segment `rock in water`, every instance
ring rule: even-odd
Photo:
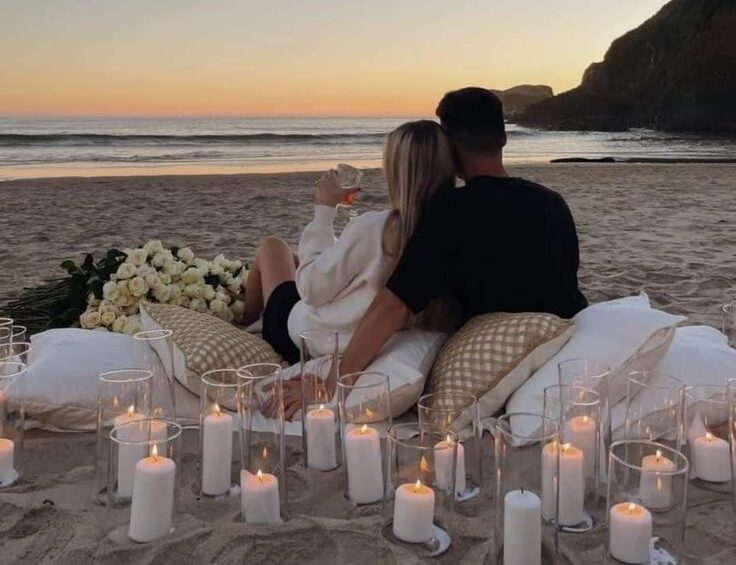
[[[584,74],[580,86],[527,108],[517,121],[521,124],[559,129],[618,131],[634,127],[645,127],[674,131],[736,132],[736,0],[672,0],[650,19],[613,42],[602,62],[590,65]]]
[[[492,90],[499,98],[503,104],[504,114],[505,118],[512,121],[520,115],[525,109],[531,105],[553,97],[554,95],[552,88],[546,85],[520,85],[504,90]]]

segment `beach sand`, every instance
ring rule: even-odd
[[[343,498],[339,472],[310,476],[296,463],[289,468],[289,522],[281,528],[257,527],[236,523],[237,508],[196,500],[192,490],[197,433],[187,432],[183,464],[186,480],[177,531],[171,537],[152,544],[114,543],[107,535],[123,518],[123,511],[108,512],[91,501],[95,434],[53,434],[34,432],[26,439],[21,482],[0,492],[0,563],[86,564],[177,563],[323,564],[328,563],[420,563],[407,548],[391,544],[377,534],[381,518],[375,509],[354,508]],[[83,253],[137,245],[156,237],[171,245],[190,245],[200,256],[226,255],[247,260],[262,236],[274,234],[295,243],[309,216],[314,173],[260,175],[47,179],[0,183],[0,200],[5,221],[0,226],[0,296],[63,273],[57,266],[65,258],[80,260]],[[564,194],[576,218],[581,244],[581,287],[592,302],[647,290],[655,306],[690,316],[690,323],[719,323],[718,306],[736,281],[736,165],[675,165],[569,164],[512,167],[510,172],[545,184]],[[710,565],[732,563],[736,548],[736,528],[730,500],[692,487],[685,545],[694,562]],[[433,563],[493,564],[494,501],[488,491],[457,513],[452,550]],[[603,532],[582,536],[563,536],[560,562],[575,564],[603,563]],[[383,206],[380,172],[369,171],[356,209],[360,211]],[[490,438],[483,442],[486,487],[492,474]],[[299,458],[299,441],[291,440],[290,461]]]

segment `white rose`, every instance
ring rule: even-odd
[[[195,268],[208,267],[209,269],[209,262],[206,260],[202,258],[194,258],[194,259],[190,261],[191,266]]]
[[[224,275],[226,271],[219,265],[214,265],[210,268],[210,272],[214,275],[220,276],[224,276]]]
[[[153,293],[156,300],[160,303],[166,303],[170,300],[171,294],[169,287],[165,286],[161,286],[156,288]]]
[[[242,266],[242,261],[238,260],[234,260],[236,261],[230,261],[228,266],[230,271],[235,272],[237,272]]]
[[[181,289],[177,284],[168,285],[168,286],[170,298],[171,301],[175,301],[180,295],[181,297],[182,291]]]
[[[163,286],[163,283],[160,278],[157,274],[150,274],[145,277],[145,281],[149,288],[154,289],[154,290]]]
[[[162,271],[163,273],[170,276],[174,276],[182,273],[184,269],[184,264],[180,262],[171,260],[173,261],[163,264]]]
[[[147,254],[151,256],[164,251],[164,246],[160,240],[149,240],[143,247]]]
[[[113,322],[112,327],[112,331],[118,333],[123,333],[127,317],[123,316],[120,316]]]
[[[97,327],[100,323],[100,313],[95,310],[88,310],[80,316],[80,323],[81,327],[87,329],[91,329]]]
[[[126,319],[123,330],[125,334],[129,335],[133,335],[140,331],[140,322],[139,317],[135,316],[131,316]]]
[[[139,304],[140,303],[136,302],[134,304],[123,309],[123,313],[127,316],[133,316],[139,313]]]
[[[148,286],[146,282],[143,278],[139,277],[135,277],[129,281],[128,287],[132,296],[139,297],[144,296],[148,291]]]
[[[181,274],[181,281],[188,285],[198,283],[200,280],[200,275],[195,268],[189,268]]]
[[[235,277],[228,286],[228,290],[232,293],[235,294],[239,294],[242,290],[242,279],[239,277]]]
[[[215,266],[219,266],[223,269],[227,269],[227,266],[229,262],[224,256],[223,254],[220,254],[216,256],[212,262]]]
[[[178,258],[188,263],[194,259],[194,254],[190,247],[185,247],[178,250],[177,255]]]
[[[127,307],[137,303],[137,299],[133,297],[129,296],[122,296],[121,294],[115,302],[115,305],[120,308]]]
[[[152,258],[151,263],[155,266],[161,268],[169,264],[173,264],[174,260],[172,253],[168,250],[164,250],[156,253]]]
[[[200,298],[192,298],[189,303],[189,309],[199,312],[203,312],[203,313],[207,311],[207,306],[204,300]]]
[[[100,315],[100,320],[101,324],[105,326],[109,326],[113,324],[117,317],[115,312],[110,311],[106,311]]]
[[[210,273],[210,267],[208,266],[201,266],[196,268],[196,270],[199,275],[202,279]]]
[[[172,283],[172,279],[171,275],[165,273],[160,275],[160,279],[163,285],[169,285]]]
[[[103,295],[105,299],[114,302],[119,297],[120,293],[117,282],[112,281],[107,281],[103,286]]]
[[[228,309],[227,303],[217,299],[215,299],[210,302],[209,307],[212,312],[217,315],[222,313]]]
[[[230,310],[233,314],[235,319],[239,320],[243,320],[244,306],[244,301],[237,300],[231,305]]]
[[[128,262],[121,264],[118,268],[116,273],[117,279],[121,280],[128,279],[132,277],[136,274],[136,267],[131,263]]]
[[[203,286],[196,284],[190,284],[185,287],[183,292],[185,296],[192,298],[198,298],[202,297]]]
[[[99,305],[100,301],[100,300],[95,297],[94,293],[89,293],[88,295],[87,304],[90,306],[95,306]]]
[[[207,302],[211,301],[215,299],[216,293],[214,287],[208,284],[203,286],[202,292],[202,296]]]
[[[145,264],[137,268],[136,275],[144,278],[151,275],[158,274],[155,268],[149,265]]]
[[[112,312],[117,315],[119,312],[117,305],[113,302],[105,299],[101,301],[98,307],[98,311],[99,311],[101,315],[107,312]]]
[[[232,300],[229,294],[222,292],[218,291],[215,296],[215,298],[225,303],[225,304],[229,304]]]
[[[118,281],[117,284],[120,296],[130,296],[130,294],[127,280],[122,280],[124,281]]]
[[[189,302],[190,302],[188,297],[181,295],[180,295],[173,300],[173,304],[186,308],[189,306]]]
[[[137,248],[139,249],[133,249],[127,256],[125,262],[131,264],[135,266],[141,266],[146,262],[147,258],[147,253],[145,249]]]

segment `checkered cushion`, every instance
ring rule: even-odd
[[[264,340],[212,315],[196,312],[179,306],[150,303],[146,303],[145,308],[146,312],[157,326],[172,331],[174,344],[184,357],[187,370],[186,382],[181,383],[192,392],[198,393],[200,388],[200,378],[203,373],[212,369],[235,368],[254,363],[282,363],[282,358]],[[181,376],[177,374],[177,379],[181,381]]]
[[[502,407],[509,395],[519,386],[538,368],[560,350],[572,333],[574,326],[573,322],[547,313],[495,313],[477,316],[469,321],[445,343],[434,364],[428,386],[428,392],[438,392],[446,390],[459,390],[473,393],[481,401],[483,416],[490,415]],[[510,382],[502,383],[507,377],[511,377]]]

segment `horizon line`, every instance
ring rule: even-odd
[[[429,116],[423,116],[419,114],[304,114],[229,114],[225,113],[221,114],[94,114],[0,114],[0,119],[70,119],[79,118],[83,119],[96,118],[152,119],[206,118],[270,119],[277,118],[308,119],[364,119],[368,118],[387,119],[409,119],[413,118],[420,119],[425,119]]]

